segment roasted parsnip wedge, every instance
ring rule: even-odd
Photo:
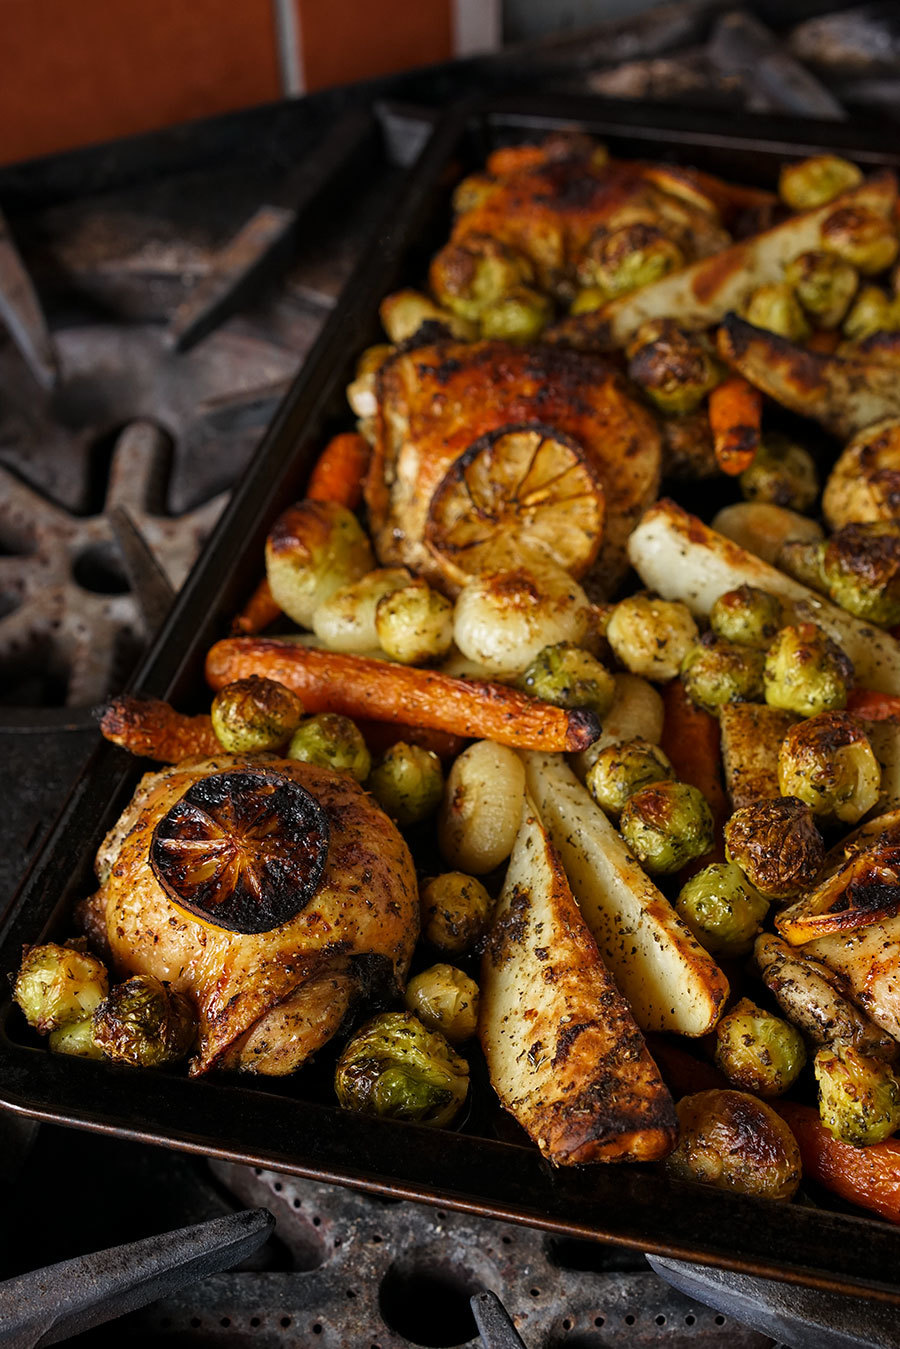
[[[576,345],[591,345],[605,348],[623,346],[644,321],[671,316],[688,328],[705,328],[721,320],[730,310],[738,309],[747,293],[766,283],[782,281],[785,265],[804,252],[820,248],[822,224],[837,210],[844,207],[863,207],[887,218],[897,201],[897,183],[893,174],[887,172],[874,175],[857,187],[824,206],[793,217],[772,228],[681,269],[605,305],[601,310],[576,318],[566,319],[556,327],[553,334]]]
[[[720,355],[750,383],[786,408],[819,421],[827,430],[844,439],[877,422],[900,415],[900,384],[896,365],[885,364],[866,354],[841,356],[815,353],[781,336],[754,326],[730,313],[719,330],[718,345]]]
[[[702,1036],[715,1026],[728,994],[728,982],[710,955],[702,948],[631,854],[621,837],[560,756],[534,752],[523,754],[528,787],[562,861],[584,917],[609,968],[643,1030],[672,1031],[689,1036]]]
[[[720,713],[721,744],[727,791],[734,811],[757,801],[775,799],[780,795],[778,775],[778,754],[782,740],[797,719],[793,714],[764,704],[748,703],[736,703],[723,706]]]
[[[561,865],[532,801],[526,799],[522,821],[482,962],[479,1032],[493,1086],[502,1102],[550,1161],[557,1165],[604,1161],[651,1161],[665,1156],[676,1142],[675,1108],[631,1013],[603,963],[574,898]]]
[[[900,694],[900,662],[896,640],[883,630],[872,627],[719,534],[669,500],[662,500],[647,511],[629,541],[629,558],[645,584],[665,598],[684,601],[697,616],[706,617],[717,597],[746,583],[781,597],[789,616],[787,622],[811,621],[823,628],[851,659],[859,685],[885,693]]]

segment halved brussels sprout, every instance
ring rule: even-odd
[[[359,728],[350,718],[334,713],[320,713],[303,721],[292,737],[286,752],[286,758],[315,764],[341,771],[347,771],[359,782],[365,781],[371,770],[371,756]]]
[[[528,667],[518,681],[519,686],[534,697],[565,708],[589,708],[602,718],[610,711],[615,694],[615,680],[603,664],[588,652],[572,643],[560,642],[544,648]]]
[[[805,803],[794,797],[782,797],[775,800],[761,801],[735,811],[725,826],[726,858],[738,866],[753,886],[766,898],[791,899],[813,885],[824,861],[824,842],[814,823],[812,813]]]
[[[878,332],[894,332],[900,327],[900,315],[896,301],[892,301],[881,287],[869,285],[861,289],[845,318],[842,327],[843,334],[850,342],[859,342]]]
[[[863,206],[847,206],[835,210],[822,225],[821,236],[823,248],[839,255],[865,275],[874,275],[889,268],[897,258],[900,247],[896,229],[890,220]]]
[[[459,955],[471,949],[487,929],[494,901],[484,886],[475,878],[460,872],[448,872],[440,875],[427,882],[420,892],[421,926],[423,938],[445,954]]]
[[[783,622],[783,608],[780,600],[770,593],[748,585],[742,585],[738,588],[723,593],[714,603],[709,615],[710,628],[716,637],[731,644],[750,647],[764,651],[770,646]]]
[[[253,675],[224,686],[214,697],[211,708],[211,720],[216,737],[227,752],[237,754],[277,750],[286,744],[297,727],[304,712],[303,704],[295,693],[277,681]]]
[[[442,798],[444,781],[440,760],[436,754],[419,746],[400,741],[389,749],[379,764],[372,770],[368,786],[383,810],[401,825],[410,825],[425,819],[436,810]]]
[[[785,280],[794,290],[802,306],[820,329],[835,329],[844,317],[858,288],[859,278],[857,271],[850,263],[832,253],[821,250],[811,250],[800,255],[785,268]]]
[[[620,830],[629,847],[643,867],[652,874],[667,874],[677,871],[689,861],[708,852],[714,843],[714,823],[712,813],[703,795],[697,788],[681,782],[661,781],[641,789],[630,796],[624,806],[620,820]]]
[[[721,380],[721,368],[712,351],[702,335],[685,331],[671,318],[647,322],[641,325],[628,347],[628,376],[642,388],[649,399],[663,412],[669,414],[682,414],[692,411]]]
[[[519,286],[485,307],[481,314],[481,335],[486,339],[520,342],[535,342],[552,317],[552,306],[549,297],[530,287]]]
[[[759,286],[749,296],[742,307],[742,316],[753,326],[776,334],[794,342],[804,341],[810,334],[810,326],[802,307],[791,285],[784,282],[771,282]]]
[[[783,795],[796,797],[806,803],[815,815],[846,824],[856,824],[878,801],[882,771],[867,737],[856,719],[844,712],[821,713],[798,723],[789,729],[779,749],[778,766],[779,785]]]
[[[97,957],[75,948],[54,943],[32,946],[25,953],[13,986],[13,997],[24,1013],[29,1024],[43,1033],[89,1018],[106,995],[108,987],[108,975],[105,965]]]
[[[579,267],[579,281],[586,286],[599,286],[611,296],[617,296],[642,287],[685,265],[685,256],[678,244],[658,225],[647,221],[634,221],[611,230],[603,226],[591,240],[585,257]]]
[[[48,1043],[51,1052],[76,1057],[99,1060],[104,1057],[103,1051],[94,1039],[92,1018],[69,1023],[50,1032]]]
[[[713,954],[733,957],[745,954],[750,950],[769,909],[769,900],[762,896],[747,879],[739,867],[733,863],[712,863],[696,873],[682,887],[675,901],[675,908],[701,945]]]
[[[739,477],[742,494],[746,500],[766,503],[801,512],[810,511],[818,498],[819,482],[814,460],[808,451],[785,436],[775,433],[769,433],[764,436],[751,464]]]
[[[781,1018],[763,1010],[748,999],[741,999],[719,1023],[716,1029],[715,1061],[718,1067],[735,1087],[766,1097],[781,1095],[792,1086],[807,1061],[803,1038],[797,1029]]]
[[[527,256],[490,235],[470,233],[461,241],[448,243],[433,259],[429,273],[429,283],[434,296],[441,305],[468,320],[477,322],[486,309],[523,285],[527,285],[534,280],[534,267]]]
[[[763,693],[763,670],[765,663],[765,652],[754,647],[725,641],[708,632],[683,658],[680,674],[684,687],[693,702],[713,715],[718,715],[722,707],[729,703],[761,700]]]
[[[766,655],[764,674],[765,700],[769,705],[807,717],[825,711],[842,709],[846,703],[854,672],[852,663],[840,647],[816,624],[808,622],[782,628]]]
[[[789,1200],[797,1192],[802,1172],[799,1148],[788,1126],[769,1105],[743,1092],[715,1089],[684,1097],[676,1106],[679,1124],[679,1144],[666,1161],[667,1170],[679,1179],[696,1181],[732,1191],[778,1200]]]
[[[849,161],[831,154],[822,154],[782,166],[779,177],[779,194],[784,202],[793,210],[802,211],[810,210],[827,203],[839,195],[859,185],[863,178],[861,170]]]
[[[407,986],[404,1000],[409,1011],[415,1014],[428,1029],[440,1032],[453,1044],[463,1043],[475,1034],[478,1018],[479,990],[476,982],[459,969],[448,964],[439,963],[434,965],[412,978]]]
[[[92,1026],[94,1042],[109,1059],[134,1066],[157,1067],[176,1062],[188,1054],[196,1034],[196,1020],[193,1009],[187,998],[168,989],[163,982],[149,975],[136,975],[111,989],[107,997],[94,1012]]]
[[[346,1109],[377,1117],[408,1121],[439,1127],[448,1126],[463,1107],[468,1091],[469,1067],[440,1033],[428,1030],[416,1016],[409,1012],[393,1012],[374,1017],[354,1036],[343,1051],[335,1069],[335,1090],[340,1105]]]
[[[865,1056],[849,1044],[836,1043],[819,1048],[814,1061],[814,1069],[819,1088],[819,1111],[823,1124],[835,1138],[855,1146],[866,1146],[880,1142],[892,1135],[900,1125],[900,1083],[883,1060]]]
[[[889,627],[900,623],[900,522],[891,520],[851,523],[844,526],[829,538],[821,551],[821,570],[830,598],[847,610],[865,621]]]
[[[610,815],[619,816],[631,794],[650,784],[675,777],[672,765],[662,750],[656,745],[638,737],[628,741],[613,743],[601,749],[594,759],[586,775],[585,784],[598,805]]]
[[[387,656],[405,664],[423,664],[440,660],[450,649],[453,639],[453,606],[445,597],[434,590],[421,578],[415,578],[406,585],[389,593],[378,600],[375,607],[375,626],[379,644]]]

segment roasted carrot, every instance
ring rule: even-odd
[[[123,695],[113,700],[105,710],[99,726],[105,738],[139,756],[151,758],[161,762],[174,763],[195,755],[208,756],[222,752],[222,747],[214,733],[209,715],[187,716],[178,712],[167,703],[153,699],[142,699]]]
[[[586,747],[600,734],[597,716],[582,709],[566,710],[530,698],[516,690],[500,685],[457,679],[437,672],[364,657],[305,647],[287,640],[259,638],[229,638],[214,645],[207,656],[206,675],[213,690],[254,673],[279,681],[297,693],[309,711],[332,711],[360,719],[419,725],[468,738],[487,738],[518,748],[570,751]]]
[[[841,333],[837,330],[816,330],[809,338],[806,343],[807,350],[826,355],[834,354],[841,340]]]
[[[835,1139],[824,1126],[817,1111],[813,1107],[782,1100],[771,1103],[783,1117],[793,1133],[799,1146],[804,1174],[851,1203],[873,1211],[892,1222],[900,1222],[900,1139],[891,1138],[881,1143],[859,1147]]]
[[[397,723],[393,724],[370,720],[358,720],[357,724],[372,755],[379,759],[394,745],[400,741],[418,745],[435,753],[443,762],[454,760],[468,743],[463,737],[426,727],[414,727]]]
[[[900,696],[887,694],[860,688],[852,689],[848,697],[846,710],[861,719],[871,721],[891,721],[900,720]]]
[[[742,377],[732,375],[711,392],[709,399],[709,421],[713,435],[715,456],[720,468],[729,475],[736,475],[744,471],[751,463],[759,446],[762,409],[762,395]]]
[[[331,439],[312,470],[307,489],[307,497],[311,500],[335,502],[353,511],[362,501],[363,484],[371,455],[371,446],[360,434],[350,432],[336,435]]]
[[[262,631],[278,618],[282,612],[272,595],[267,578],[263,577],[243,608],[233,620],[232,631],[238,635],[254,635]]]
[[[670,759],[679,779],[698,788],[704,795],[718,823],[723,823],[729,813],[722,777],[719,724],[715,718],[692,702],[679,679],[670,682],[663,691],[664,717],[661,747]]]

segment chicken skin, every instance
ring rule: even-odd
[[[415,870],[404,839],[371,798],[348,775],[302,762],[221,754],[213,758],[193,759],[145,776],[128,807],[97,853],[97,874],[102,886],[84,905],[83,923],[100,950],[104,948],[118,977],[149,973],[192,998],[200,1030],[190,1071],[197,1075],[215,1067],[238,1068],[274,1076],[292,1072],[333,1036],[365,979],[395,989],[403,983],[418,934],[418,900]],[[304,907],[281,925],[262,932],[231,931],[197,915],[173,899],[155,872],[152,859],[159,825],[198,783],[218,775],[241,773],[301,786],[319,805],[326,821],[327,845],[319,862],[322,871]],[[265,843],[279,865],[280,834],[277,826]]]

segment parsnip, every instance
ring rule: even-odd
[[[600,735],[588,748],[572,756],[572,763],[578,776],[583,780],[599,754],[608,745],[639,737],[657,745],[662,737],[664,710],[660,693],[647,680],[629,673],[615,674],[615,695],[611,709],[603,719]]]
[[[559,852],[580,908],[604,959],[643,1030],[672,1031],[691,1036],[704,1035],[716,1024],[728,993],[728,982],[710,955],[700,945],[629,852],[623,840],[560,756],[534,752],[523,754],[527,782],[555,847]]]
[[[896,641],[889,634],[862,621],[714,531],[671,501],[662,500],[647,511],[629,539],[629,558],[645,584],[666,598],[681,600],[698,616],[706,617],[715,600],[725,592],[746,583],[781,597],[791,621],[811,621],[818,624],[840,645],[853,662],[857,683],[879,692],[900,694],[900,663]]]
[[[781,743],[788,730],[798,720],[791,713],[762,704],[736,703],[722,706],[720,717],[722,755],[727,788],[732,807],[736,810],[760,801],[775,799],[780,795],[778,772],[778,756]]]
[[[493,1087],[503,1103],[553,1164],[624,1160],[647,1161],[663,1157],[675,1143],[676,1119],[672,1101],[630,1012],[607,971],[571,893],[565,874],[532,802],[528,799],[482,963],[479,1032]]]

